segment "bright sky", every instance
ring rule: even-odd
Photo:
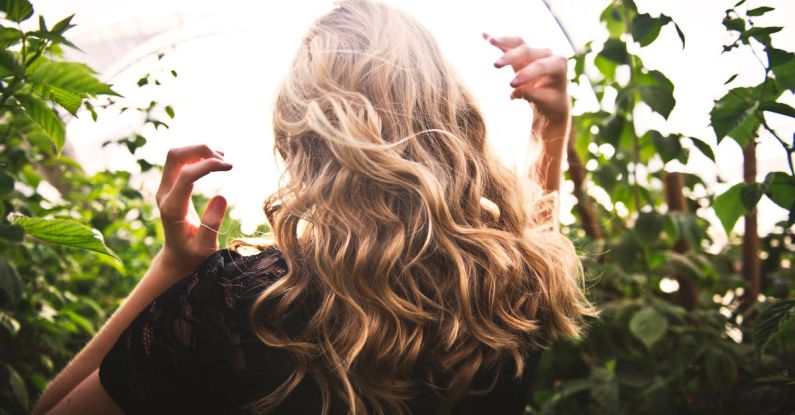
[[[264,221],[260,204],[275,188],[279,170],[273,157],[270,118],[275,88],[288,69],[298,43],[312,21],[332,6],[329,0],[259,2],[239,0],[220,2],[177,0],[140,0],[133,2],[39,0],[35,6],[52,23],[73,12],[78,26],[70,36],[86,53],[75,57],[89,62],[129,100],[145,107],[152,99],[174,106],[177,115],[169,130],[143,131],[150,143],[143,154],[149,161],[162,162],[167,148],[203,142],[226,152],[226,159],[235,165],[233,171],[204,178],[197,187],[203,192],[224,194],[235,208],[232,215],[242,219],[247,230]],[[533,46],[546,47],[568,56],[573,52],[541,0],[494,0],[475,2],[388,0],[420,19],[431,31],[480,104],[485,115],[492,144],[505,163],[521,171],[526,167],[531,116],[527,103],[509,100],[510,69],[497,70],[491,65],[500,54],[480,38],[483,30],[494,35],[519,34]],[[647,124],[664,132],[679,132],[716,143],[707,118],[713,100],[725,93],[724,81],[736,72],[741,72],[733,87],[758,81],[762,74],[754,57],[747,54],[720,55],[721,45],[728,40],[720,24],[724,10],[736,0],[695,1],[675,0],[665,1],[637,0],[640,10],[671,15],[687,34],[687,48],[683,51],[671,27],[663,30],[659,43],[640,51],[646,65],[664,72],[675,82],[677,105],[667,123],[652,113],[643,118]],[[141,124],[130,112],[120,116],[103,113],[96,124],[86,113],[68,124],[68,136],[79,160],[89,171],[105,168],[135,168],[125,151],[100,149],[102,141],[120,136]],[[603,0],[557,0],[549,2],[578,45],[599,34],[598,14],[607,2]],[[717,147],[720,163],[717,169],[706,160],[696,158],[687,166],[668,166],[699,173],[712,183],[718,173],[731,184],[741,180],[740,149],[728,140]],[[751,5],[769,4],[779,9],[758,23],[786,26],[773,40],[781,48],[795,49],[795,27],[789,23],[795,15],[795,3],[790,0],[751,1]],[[764,138],[759,148],[760,180],[767,171],[784,170],[786,163],[777,144]],[[762,231],[784,216],[783,210],[769,203],[761,206]],[[162,71],[163,86],[138,88],[135,81],[151,70]],[[795,123],[772,119],[788,137],[795,128]],[[592,95],[584,92],[584,108],[594,104]],[[167,53],[159,65],[153,55],[162,49]],[[172,68],[180,74],[175,81],[167,74]],[[715,184],[719,191],[728,185]]]

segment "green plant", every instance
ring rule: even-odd
[[[687,163],[691,151],[699,151],[714,162],[715,155],[707,140],[645,129],[635,122],[636,110],[642,105],[666,119],[675,106],[674,85],[661,71],[646,67],[640,57],[630,51],[651,45],[659,35],[678,35],[684,48],[685,36],[670,16],[641,13],[632,0],[614,0],[600,16],[610,36],[600,47],[590,44],[574,58],[575,82],[592,85],[602,109],[575,117],[569,152],[569,178],[575,182],[577,223],[568,230],[588,254],[586,268],[595,276],[591,294],[603,311],[601,320],[592,322],[590,337],[580,345],[565,344],[546,352],[536,384],[535,404],[530,413],[735,414],[775,414],[795,411],[793,338],[792,269],[780,266],[793,260],[792,217],[760,240],[756,235],[756,205],[763,196],[795,212],[791,143],[786,142],[765,121],[767,111],[795,117],[795,110],[777,100],[786,89],[792,91],[794,54],[774,48],[769,35],[781,29],[755,26],[752,18],[774,10],[768,6],[740,12],[743,0],[727,12],[724,25],[737,39],[725,51],[739,47],[762,48],[768,57],[759,59],[766,76],[760,85],[734,88],[716,102],[710,116],[718,141],[728,137],[744,148],[747,182],[736,185],[717,197],[695,190],[708,187],[700,177],[667,170],[670,160]],[[762,183],[756,183],[754,148],[758,139],[775,139],[781,144],[791,171],[771,173]],[[710,224],[696,213],[708,206],[714,208],[728,234],[738,219],[745,215],[745,236],[734,239],[716,255],[705,249],[713,245],[706,231]],[[589,194],[599,187],[609,196],[609,202],[596,203]],[[678,285],[676,295],[660,286]]]

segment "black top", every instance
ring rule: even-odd
[[[182,279],[153,301],[125,330],[101,363],[99,371],[100,382],[111,397],[127,413],[242,413],[241,405],[252,402],[266,395],[280,385],[291,372],[291,360],[285,351],[266,346],[253,333],[248,316],[253,302],[266,286],[286,274],[287,264],[278,249],[270,248],[256,255],[244,257],[232,251],[222,250],[211,255],[191,274]],[[522,414],[529,395],[530,381],[537,367],[539,353],[534,353],[521,379],[500,379],[489,395],[468,397],[456,407],[455,414]],[[308,374],[299,385],[272,414],[319,414],[321,410],[320,388]],[[436,412],[426,403],[434,401],[430,393],[417,399],[417,414]]]

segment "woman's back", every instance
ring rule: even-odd
[[[247,405],[277,388],[295,367],[288,354],[279,349],[266,346],[253,333],[249,319],[251,307],[261,290],[286,274],[288,265],[277,248],[269,248],[256,255],[243,257],[231,250],[218,251],[205,260],[193,274],[185,277],[162,295],[130,325],[103,360],[99,374],[102,385],[126,413],[243,413],[248,411]],[[486,395],[468,397],[453,410],[452,414],[522,414],[527,401],[529,389],[539,354],[531,355],[521,378],[502,376]],[[312,377],[305,377],[283,401],[273,409],[273,414],[316,414],[321,413],[323,401],[320,389]],[[409,405],[411,414],[436,414],[439,406],[438,398],[428,389],[418,388]],[[287,322],[287,331],[297,331],[308,321],[307,310],[298,310]],[[345,414],[348,410],[338,400],[331,403],[331,414]],[[478,376],[475,381],[482,388],[489,385],[488,376]]]

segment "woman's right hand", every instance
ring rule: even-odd
[[[515,78],[511,81],[510,86],[514,88],[510,98],[524,98],[535,108],[534,126],[536,130],[549,129],[566,129],[569,123],[570,99],[567,90],[568,83],[567,74],[567,59],[553,54],[549,49],[530,48],[521,37],[492,37],[484,32],[483,37],[491,44],[501,50],[504,54],[493,64],[498,68],[510,65],[516,74]]]
[[[224,161],[222,152],[214,151],[204,144],[171,149],[168,153],[156,199],[165,233],[165,242],[161,255],[161,261],[169,270],[169,276],[177,279],[193,271],[200,262],[218,248],[217,238],[227,207],[227,201],[220,195],[212,197],[200,219],[191,200],[194,182],[211,172],[231,170],[232,165]]]

